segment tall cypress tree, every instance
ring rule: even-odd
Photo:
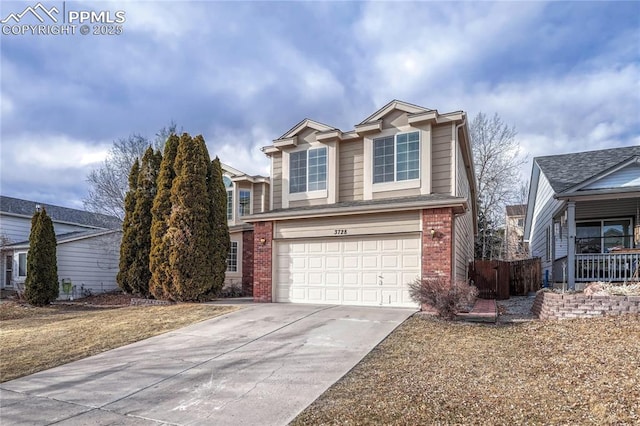
[[[129,190],[125,197],[125,216],[123,222],[123,235],[120,248],[119,271],[116,278],[119,287],[126,293],[131,293],[133,289],[130,283],[130,270],[135,258],[136,242],[135,228],[132,226],[134,213],[136,202],[136,192],[138,177],[140,170],[140,165],[138,160],[136,159],[131,168],[129,176]]]
[[[227,218],[227,192],[223,182],[221,162],[217,156],[210,164],[210,169],[208,182],[210,196],[212,201],[211,206],[212,210],[210,214],[212,230],[212,236],[211,240],[213,244],[211,252],[212,270],[214,281],[214,295],[217,295],[221,290],[224,284],[225,276],[227,265],[227,259],[230,246],[230,239]]]
[[[53,224],[50,218],[47,214],[44,207],[41,212],[35,212],[32,218],[31,230],[29,240],[30,245],[27,257],[27,274],[25,284],[25,297],[30,304],[38,306],[45,306],[58,298],[59,290],[57,268],[57,257],[56,253],[57,245]]]
[[[165,146],[157,182],[157,193],[153,202],[151,232],[151,249],[149,263],[151,278],[149,284],[149,292],[157,299],[166,299],[171,297],[173,291],[172,278],[169,262],[169,240],[166,236],[168,225],[168,220],[171,213],[171,188],[175,175],[174,164],[180,138],[173,133],[168,139]]]
[[[149,293],[149,282],[151,275],[149,267],[149,258],[151,247],[151,239],[152,205],[157,192],[157,179],[162,155],[149,147],[145,152],[140,163],[140,168],[137,178],[135,197],[135,205],[130,226],[133,232],[135,250],[128,274],[129,278],[128,284],[131,289],[132,293],[147,297]]]
[[[167,236],[170,240],[169,261],[173,278],[173,297],[180,301],[195,301],[204,299],[214,289],[210,253],[212,232],[211,219],[211,200],[207,180],[209,168],[208,154],[202,138],[193,139],[186,133],[181,136],[176,155],[175,166],[176,175],[171,190],[172,211],[170,215]]]

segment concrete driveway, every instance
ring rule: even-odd
[[[176,425],[285,425],[362,359],[366,354],[416,310],[409,309],[304,305],[297,304],[251,304],[238,311],[59,367],[0,384],[0,422],[4,425],[28,424],[45,425],[167,424]]]

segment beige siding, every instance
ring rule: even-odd
[[[356,141],[342,142],[338,144],[339,166],[339,186],[338,201],[342,202],[347,201],[355,201],[363,199],[363,155],[363,140],[361,139]]]
[[[282,207],[282,185],[283,173],[282,166],[282,153],[280,152],[272,154],[273,174],[271,182],[273,189],[273,208],[278,209]]]
[[[474,236],[472,212],[470,211],[455,219],[455,278],[461,280],[466,280],[469,261],[474,258]],[[459,145],[456,148],[457,161],[456,176],[456,195],[468,199],[470,209],[473,201],[469,199],[471,194],[470,185],[467,177],[464,163]]]
[[[383,123],[382,125],[383,129],[393,128],[397,128],[408,125],[408,114],[403,111],[397,110],[390,113],[383,118]]]
[[[451,180],[452,176],[451,171],[452,167],[451,148],[451,125],[447,124],[443,125],[432,127],[432,193],[447,194],[451,192]]]
[[[393,190],[381,192],[374,192],[372,195],[374,200],[379,199],[417,196],[421,195],[420,188],[412,188],[408,189]]]
[[[274,238],[299,238],[322,237],[333,237],[337,238],[358,235],[371,235],[395,233],[420,232],[420,213],[416,211],[410,212],[399,212],[380,214],[372,214],[313,219],[290,220],[276,223],[276,228],[274,232]]]
[[[253,195],[252,193],[253,198],[252,202],[253,214],[260,213],[262,212],[262,198],[264,185],[260,183],[253,185]]]
[[[291,208],[300,207],[313,206],[326,205],[327,203],[327,199],[325,198],[317,198],[313,199],[309,199],[301,200],[289,201],[289,207]]]

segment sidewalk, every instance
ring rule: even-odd
[[[475,304],[471,311],[467,313],[461,313],[456,316],[456,319],[473,322],[481,322],[496,323],[498,316],[496,300],[482,299],[477,298]]]

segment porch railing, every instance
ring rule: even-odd
[[[639,281],[640,252],[634,252],[630,253],[583,254],[576,254],[576,282],[600,281],[613,282],[635,281]]]

